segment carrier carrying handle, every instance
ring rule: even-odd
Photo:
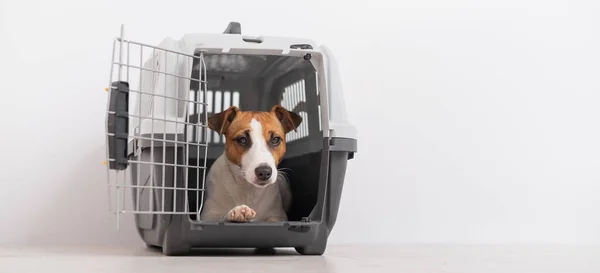
[[[115,170],[122,170],[126,169],[128,165],[127,150],[128,145],[129,115],[129,83],[120,81],[111,83],[111,90],[109,100],[109,109],[107,127],[108,134],[109,168]]]
[[[227,34],[241,34],[241,24],[238,22],[230,22],[228,26],[224,32],[222,33]]]

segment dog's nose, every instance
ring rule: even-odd
[[[255,170],[255,174],[258,178],[260,180],[264,181],[269,180],[272,174],[272,169],[270,166],[266,165],[259,165]]]

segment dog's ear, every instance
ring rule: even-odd
[[[208,118],[208,124],[209,128],[215,131],[220,134],[224,135],[229,126],[239,112],[239,108],[235,106],[232,106],[222,112],[215,114]]]
[[[276,116],[283,126],[285,133],[287,133],[293,130],[296,131],[296,129],[300,124],[302,121],[302,117],[295,113],[287,110],[281,106],[280,105],[276,105],[272,107],[271,112],[276,115]]]

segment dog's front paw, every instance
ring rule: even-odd
[[[248,222],[252,220],[256,216],[256,212],[252,209],[249,207],[245,205],[239,205],[230,210],[227,215],[227,221],[232,222]]]

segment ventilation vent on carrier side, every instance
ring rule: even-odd
[[[305,105],[306,103],[306,97],[305,80],[303,79],[298,81],[297,81],[284,88],[283,98],[281,102],[281,105],[288,110],[296,113],[300,115],[303,120],[297,129],[297,132],[291,131],[286,138],[286,141],[290,142],[309,136],[308,123],[308,116]]]

